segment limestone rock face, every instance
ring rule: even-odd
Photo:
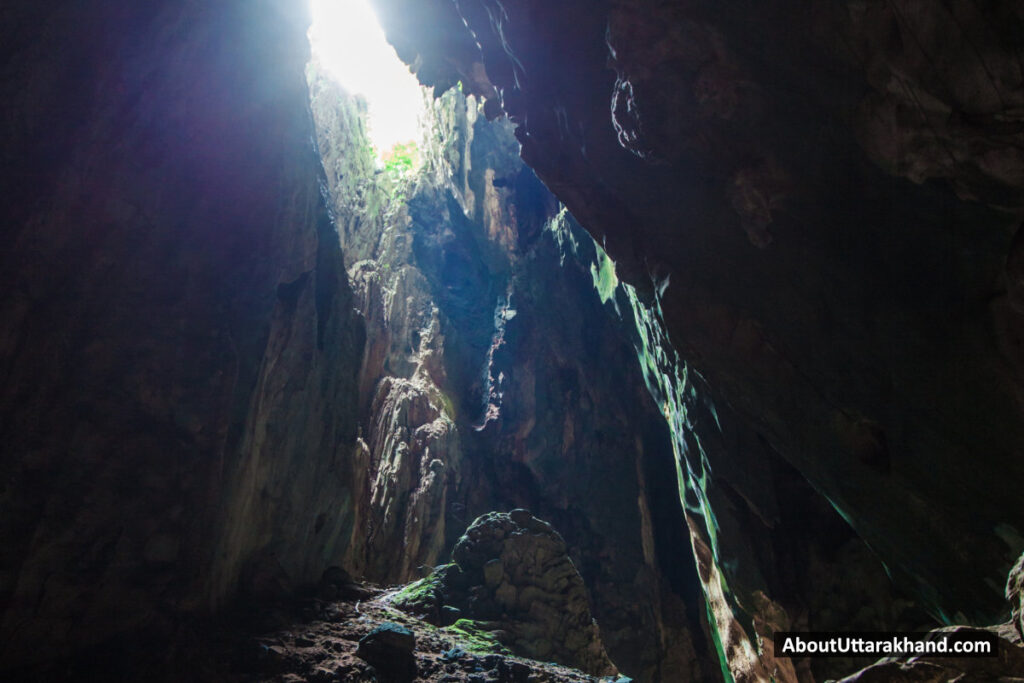
[[[484,361],[446,343],[452,328],[436,298],[437,283],[413,249],[414,237],[405,195],[420,199],[434,211],[436,198],[444,195],[424,176],[421,187],[414,187],[415,179],[378,171],[367,133],[365,103],[345,92],[311,64],[308,73],[312,110],[327,181],[326,187],[346,259],[356,312],[365,324],[366,340],[359,370],[358,390],[349,397],[357,411],[360,429],[355,456],[358,472],[351,496],[353,517],[343,564],[354,574],[380,581],[401,582],[419,576],[419,567],[436,565],[449,540],[446,512],[461,481],[463,455],[453,396],[462,396],[464,388],[449,381],[447,368],[458,356],[467,367]]]
[[[548,524],[535,518],[527,510],[517,509],[507,513],[489,513],[475,520],[451,552],[455,564],[437,568],[438,575],[424,580],[399,594],[396,605],[414,611],[425,611],[436,618],[445,607],[457,609],[461,617],[477,621],[517,654],[544,661],[552,660],[598,675],[612,674],[615,669],[605,651],[598,628],[592,617],[586,588],[580,575],[568,555],[564,539]]]
[[[407,582],[443,560],[469,521],[494,507],[527,507],[558,525],[591,595],[591,609],[602,625],[604,646],[621,668],[642,681],[694,678],[715,666],[703,646],[694,572],[685,559],[686,540],[667,424],[647,391],[627,332],[613,305],[601,300],[590,263],[577,253],[596,254],[592,240],[581,230],[562,229],[558,204],[518,157],[518,144],[507,121],[486,122],[477,101],[452,90],[434,104],[419,151],[424,167],[406,177],[372,173],[359,101],[315,73],[310,72],[313,111],[329,189],[358,310],[366,325],[366,341],[359,381],[361,444],[356,454],[366,484],[351,492],[355,519],[344,565],[354,574],[380,581]]]
[[[962,658],[917,657],[908,660],[891,658],[880,662],[842,679],[837,683],[941,683],[960,680],[969,681],[1012,681],[1024,668],[1024,649],[1015,635],[999,628],[982,629],[962,626],[956,626],[942,630],[968,636],[974,633],[995,633],[998,638],[998,657]]]

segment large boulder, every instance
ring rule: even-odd
[[[613,674],[615,669],[604,648],[597,625],[592,616],[586,586],[568,554],[564,540],[549,524],[534,517],[527,510],[517,509],[507,513],[491,512],[476,519],[457,543],[452,554],[454,563],[437,569],[431,577],[412,584],[396,595],[394,605],[435,621],[472,620],[516,653],[531,658],[556,661],[596,675]]]

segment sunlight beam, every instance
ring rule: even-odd
[[[313,23],[308,33],[313,55],[327,73],[351,94],[360,94],[367,100],[370,137],[380,156],[397,144],[418,141],[419,120],[424,108],[421,86],[387,41],[376,16],[366,0],[311,0]]]

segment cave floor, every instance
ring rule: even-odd
[[[274,602],[240,602],[217,622],[177,621],[92,648],[73,657],[14,674],[13,680],[37,683],[53,681],[181,681],[237,683],[359,682],[396,683],[611,683],[615,678],[591,676],[572,668],[513,656],[487,647],[494,644],[468,633],[439,628],[391,607],[388,600],[397,590],[362,583],[350,585],[344,598],[330,601],[314,597],[284,599]],[[370,665],[357,654],[360,639],[385,623],[397,624],[415,634],[415,677],[395,677]]]
[[[247,642],[236,642],[231,658],[238,663],[240,651],[252,653],[247,662],[253,666],[252,671],[240,672],[238,680],[295,683],[302,681],[387,681],[356,653],[360,639],[385,622],[397,624],[412,631],[416,638],[415,655],[417,674],[413,681],[455,683],[461,681],[481,683],[595,683],[614,679],[590,676],[577,670],[551,663],[544,663],[489,651],[471,636],[463,637],[457,632],[439,628],[391,607],[388,600],[396,592],[364,584],[365,598],[353,596],[346,600],[328,601],[309,599],[265,616],[282,621],[277,627],[248,637]]]

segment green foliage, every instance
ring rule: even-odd
[[[419,151],[416,143],[411,141],[407,143],[397,143],[390,149],[381,154],[381,159],[384,164],[384,169],[387,174],[397,177],[403,177],[412,172],[419,164]]]

